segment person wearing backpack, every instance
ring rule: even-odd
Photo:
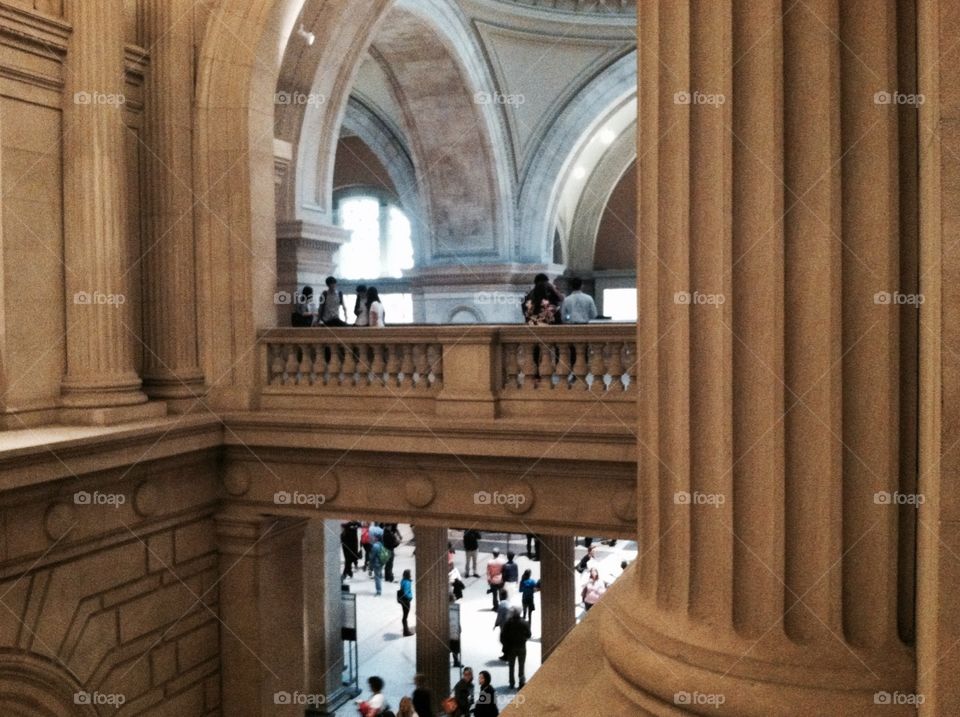
[[[405,637],[413,635],[409,628],[408,619],[413,598],[413,587],[411,571],[407,569],[403,571],[400,587],[397,592],[397,599],[402,608],[402,616],[403,636]]]
[[[319,297],[319,320],[324,326],[333,327],[343,327],[348,325],[344,319],[348,315],[342,291],[337,290],[337,281],[335,277],[329,275],[325,281],[327,288]]]
[[[383,545],[390,551],[390,555],[384,567],[384,579],[390,583],[394,582],[394,574],[393,570],[396,549],[400,544],[402,538],[397,524],[384,524]]]

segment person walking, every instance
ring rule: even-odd
[[[375,584],[375,596],[381,596],[382,590],[383,568],[390,556],[390,551],[384,546],[382,541],[383,535],[383,529],[375,524],[370,526],[369,530],[369,534],[371,542],[370,556],[371,562],[371,567]]]
[[[493,549],[491,559],[487,562],[486,570],[488,586],[488,590],[492,595],[492,610],[496,611],[499,603],[499,590],[503,584],[503,567],[506,561],[501,557],[498,549]]]
[[[533,579],[531,570],[527,569],[523,574],[520,583],[521,602],[522,604],[522,619],[529,621],[532,619],[532,614],[535,609],[535,593],[540,590],[540,581]]]
[[[509,674],[509,685],[512,690],[516,686],[515,677],[519,677],[519,688],[523,688],[525,684],[525,672],[526,644],[532,634],[528,623],[524,621],[518,611],[513,611],[501,629],[501,641],[504,653],[507,658]]]
[[[456,708],[455,717],[469,717],[473,707],[475,688],[473,682],[473,673],[472,668],[467,667],[463,670],[461,678],[454,687],[453,692],[453,696],[456,702]]]
[[[600,578],[598,569],[594,567],[590,569],[588,579],[582,588],[581,595],[584,605],[585,611],[589,611],[600,599],[605,594],[607,586]]]
[[[466,559],[464,575],[465,578],[474,577],[480,577],[478,573],[477,562],[479,543],[482,538],[482,534],[478,531],[472,528],[464,531],[463,540],[463,544],[466,555]]]
[[[405,637],[413,635],[409,628],[408,619],[413,598],[413,584],[410,570],[406,568],[403,572],[397,596],[402,609],[402,616],[403,636]]]
[[[383,545],[390,551],[390,555],[384,567],[384,579],[390,583],[394,582],[394,564],[396,548],[401,544],[402,536],[399,530],[398,524],[392,523],[390,524],[384,524]]]
[[[359,524],[355,521],[341,523],[341,532],[340,539],[344,563],[344,569],[341,576],[341,580],[353,577],[353,570],[357,565],[359,561],[359,544],[357,532]]]
[[[514,551],[508,551],[507,556],[507,560],[503,567],[502,573],[504,586],[510,588],[517,585],[519,580],[519,567],[514,561],[516,557]]]
[[[474,717],[498,717],[499,713],[499,709],[497,703],[495,690],[492,685],[491,675],[488,671],[484,670],[478,673],[480,691],[476,700],[476,705],[474,709]]]
[[[412,697],[412,701],[417,717],[434,717],[433,706],[433,696],[427,685],[425,674],[419,673],[414,676],[414,682],[415,688]]]

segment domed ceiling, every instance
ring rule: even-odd
[[[636,14],[636,0],[498,0],[501,2],[514,5],[530,6],[545,9],[572,12],[611,14]]]

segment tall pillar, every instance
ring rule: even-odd
[[[568,536],[540,535],[541,625],[541,658],[544,663],[553,650],[576,624],[576,574],[574,569],[575,559],[575,537]]]
[[[642,321],[638,326],[641,383],[639,517],[641,554],[631,589],[613,590],[602,616],[603,647],[619,690],[641,713],[674,714],[679,693],[692,695],[692,711],[724,715],[877,714],[877,693],[913,693],[913,653],[898,634],[898,506],[883,503],[901,485],[898,442],[899,354],[898,312],[907,309],[874,297],[899,290],[897,106],[875,102],[876,93],[898,91],[895,3],[819,0],[785,11],[779,0],[640,3],[640,199],[639,284]],[[892,703],[881,708],[887,715],[909,714],[913,705]],[[640,641],[640,649],[624,649],[623,640]]]
[[[145,237],[143,246],[144,354],[144,382],[146,392],[153,397],[168,399],[171,407],[192,408],[196,398],[203,393],[203,375],[199,362],[196,277],[197,262],[193,215],[192,114],[193,84],[193,15],[190,0],[139,0],[145,46],[151,48],[150,64],[144,86],[145,100],[143,139],[143,156]]]
[[[216,520],[220,556],[221,682],[221,700],[223,713],[254,717],[303,716],[305,707],[295,695],[304,693],[304,606],[303,553],[305,520],[235,518],[221,514]]]
[[[316,518],[307,522],[304,538],[304,595],[306,623],[305,627],[306,693],[310,695],[324,695],[322,705],[315,711],[319,714],[332,714],[334,709],[349,697],[343,683],[344,653],[341,632],[343,622],[341,594],[339,521]]]
[[[128,417],[132,412],[118,409],[144,404],[147,400],[134,367],[133,311],[135,304],[128,276],[132,258],[128,244],[124,178],[126,174],[123,125],[124,57],[123,27],[116,19],[123,16],[123,0],[86,1],[72,0],[66,4],[72,31],[68,48],[69,68],[64,96],[65,254],[67,371],[61,386],[63,406],[85,410],[68,412],[68,419],[108,422]],[[157,407],[142,407],[132,413],[156,413]]]
[[[449,606],[449,587],[447,561],[448,529],[418,525],[415,530],[416,555],[415,560],[415,586],[414,599],[416,618],[416,657],[417,671],[425,675],[427,683],[435,698],[435,709],[439,707],[439,701],[450,693]]]

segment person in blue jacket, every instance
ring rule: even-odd
[[[413,585],[411,575],[411,571],[408,569],[403,571],[400,587],[398,591],[398,601],[402,608],[402,614],[403,636],[411,636],[413,633],[409,630],[408,619],[413,597]]]

